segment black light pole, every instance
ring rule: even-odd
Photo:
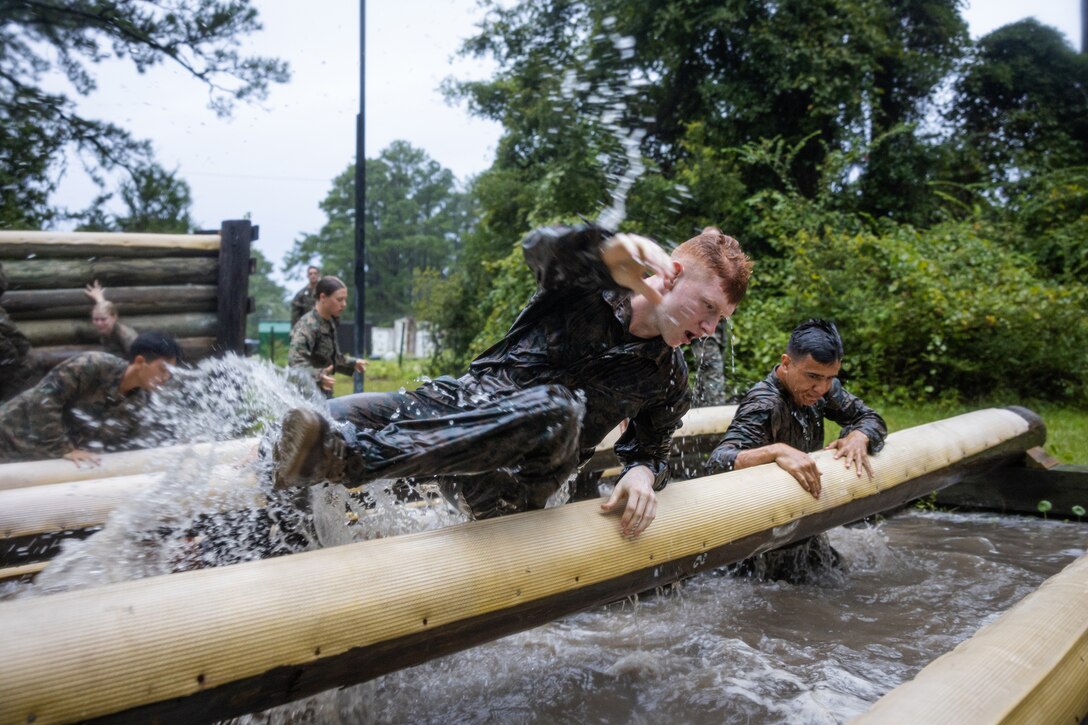
[[[1088,54],[1088,0],[1081,0],[1081,28],[1082,32],[1081,41],[1081,54]]]
[[[360,9],[359,112],[357,116],[356,139],[355,202],[355,254],[354,277],[356,292],[355,302],[354,351],[357,357],[366,357],[365,300],[366,274],[365,231],[365,211],[366,189],[365,156],[365,51],[366,40],[365,0],[360,0]],[[364,387],[364,373],[354,373],[354,393],[362,392]]]

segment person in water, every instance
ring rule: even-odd
[[[707,461],[706,473],[710,474],[741,469],[772,462],[791,474],[802,488],[818,499],[821,493],[821,473],[810,453],[820,449],[835,450],[834,458],[843,460],[847,468],[873,476],[869,455],[882,450],[887,433],[885,420],[862,401],[845,390],[838,378],[843,356],[842,340],[835,325],[828,320],[810,319],[797,326],[792,332],[779,364],[745,394],[724,436]],[[795,580],[804,579],[806,566],[837,562],[839,558],[822,535],[765,555],[762,564],[768,578]],[[840,436],[825,447],[824,442],[824,418],[842,425]]]
[[[66,458],[78,465],[98,465],[98,452],[128,448],[143,431],[145,424],[140,414],[148,403],[149,394],[171,378],[170,367],[176,364],[181,352],[173,338],[158,332],[143,332],[132,343],[128,362],[108,353],[88,352],[71,357],[55,367],[36,385],[0,406],[0,462]]]
[[[622,507],[621,534],[634,537],[646,530],[656,516],[656,494],[668,483],[670,438],[690,404],[687,367],[679,347],[712,332],[720,320],[731,315],[747,289],[752,265],[735,240],[710,226],[669,255],[650,239],[630,234],[615,234],[593,225],[538,228],[521,243],[526,261],[534,273],[539,287],[503,339],[477,357],[461,378],[441,377],[407,393],[362,393],[337,399],[329,405],[332,416],[345,424],[333,432],[325,419],[310,409],[292,409],[283,420],[282,435],[273,447],[275,487],[303,486],[324,480],[357,484],[380,478],[441,475],[439,483],[445,495],[476,519],[542,508],[610,430],[626,418],[630,421],[614,449],[625,466],[612,495],[601,507],[606,513]]]

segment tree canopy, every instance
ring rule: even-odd
[[[239,55],[238,37],[261,29],[251,0],[38,0],[0,0],[0,161],[0,227],[38,228],[58,218],[59,212],[48,201],[65,169],[67,152],[73,151],[93,178],[103,186],[103,173],[120,167],[132,171],[152,166],[152,147],[114,123],[81,116],[73,97],[90,95],[98,87],[93,66],[111,57],[130,60],[141,73],[161,63],[174,63],[208,88],[209,107],[219,114],[230,114],[234,102],[265,98],[270,83],[285,82],[289,76],[285,62],[275,59]],[[49,80],[58,73],[68,82],[71,92],[48,91]]]

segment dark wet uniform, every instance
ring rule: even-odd
[[[809,454],[824,447],[824,417],[842,425],[840,439],[855,430],[861,430],[869,439],[868,452],[874,454],[882,450],[887,431],[885,420],[860,399],[845,391],[837,378],[833,380],[830,390],[814,405],[802,406],[795,403],[787,388],[776,376],[777,366],[765,379],[752,387],[743,398],[722,440],[706,462],[707,474],[733,470],[737,456],[741,451],[756,449],[775,443],[783,443]],[[838,564],[839,556],[829,545],[826,535],[822,534],[742,562],[736,569],[741,573],[800,583],[820,574],[820,569]]]
[[[16,326],[4,309],[0,306],[0,402],[9,399],[21,391],[32,375],[32,370],[28,358],[30,344],[27,338]],[[7,287],[7,279],[0,265],[0,303],[2,303],[2,296]]]
[[[313,289],[307,285],[294,296],[291,303],[291,324],[293,328],[301,318],[313,309],[316,301]]]
[[[600,257],[600,246],[608,234],[592,226],[546,228],[533,232],[523,242],[523,252],[538,281],[539,289],[503,339],[479,356],[461,378],[442,377],[408,393],[346,395],[329,404],[334,416],[355,425],[348,438],[365,459],[365,472],[355,471],[350,478],[367,478],[459,474],[440,479],[447,496],[460,492],[475,517],[482,518],[541,507],[578,466],[590,458],[596,445],[626,417],[631,422],[614,448],[626,468],[645,465],[653,472],[655,491],[667,485],[670,439],[690,405],[686,365],[680,350],[669,348],[661,338],[643,339],[630,334],[631,292],[616,285]]]
[[[148,402],[148,392],[137,388],[123,396],[118,390],[128,363],[108,353],[90,352],[72,357],[53,368],[40,383],[0,406],[0,461],[5,462],[59,458],[77,448],[92,450],[115,450],[128,447],[141,431],[141,412]]]

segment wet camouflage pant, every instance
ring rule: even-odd
[[[486,382],[467,375],[458,380],[444,376],[413,391],[401,393],[364,393],[337,398],[329,402],[334,419],[352,424],[342,431],[352,450],[348,465],[348,480],[357,483],[379,478],[436,477],[446,497],[477,519],[540,508],[577,467],[579,430],[583,406],[565,386],[543,385],[521,390],[489,389]]]

